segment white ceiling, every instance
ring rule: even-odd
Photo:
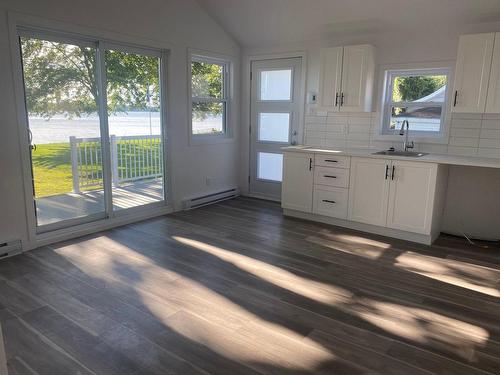
[[[405,30],[409,31],[428,30],[437,26],[445,28],[452,27],[458,29],[459,25],[500,21],[500,0],[197,0],[204,9],[229,33],[243,46],[248,47],[265,46],[311,40],[328,36],[358,34]]]

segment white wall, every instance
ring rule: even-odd
[[[318,93],[319,89],[319,50],[323,47],[357,44],[373,44],[377,50],[376,64],[377,68],[374,104],[373,110],[377,112],[382,91],[378,86],[380,76],[379,71],[382,66],[413,63],[440,62],[451,67],[455,65],[459,35],[468,33],[500,31],[500,23],[489,24],[459,25],[455,28],[424,30],[418,33],[390,32],[362,35],[327,36],[321,39],[295,44],[261,48],[248,48],[243,50],[243,68],[248,69],[249,56],[267,55],[295,51],[305,51],[307,55],[307,91]],[[500,225],[499,221],[500,199],[493,200],[484,198],[494,196],[500,185],[500,170],[481,169],[472,174],[469,170],[456,167],[451,170],[451,174],[443,231],[455,233],[465,231],[472,235],[484,237],[500,238]],[[323,140],[322,146],[367,146],[383,148],[393,143],[372,141],[372,133],[377,125],[378,113],[345,115],[343,120],[333,119],[328,120],[324,119],[315,120],[315,106],[306,105],[306,121],[313,125],[325,121],[336,125],[345,119],[344,124],[347,129],[351,124],[355,126],[357,131],[350,134],[339,134],[329,133],[329,140]],[[243,69],[242,143],[240,183],[244,187],[248,186],[245,181],[248,172],[248,124],[249,120],[247,104],[247,76]],[[450,149],[454,153],[479,154],[479,147],[462,148],[453,143],[461,140],[451,139],[451,144],[418,144],[419,149],[423,151],[445,153]],[[476,204],[477,209],[473,211],[469,210],[469,206],[461,204],[464,196]],[[498,150],[483,150],[483,156],[500,155],[500,145]],[[467,187],[456,182],[462,179],[468,179]],[[464,133],[461,129],[452,134]],[[324,111],[319,118],[328,115]],[[306,123],[305,134],[309,130]],[[452,218],[460,218],[460,223]],[[480,137],[478,133],[477,138],[478,145]],[[367,130],[359,130],[364,126]],[[482,192],[478,194],[473,191]]]
[[[122,0],[94,0],[78,1],[56,0],[0,0],[0,130],[0,242],[21,238],[26,241],[28,230],[26,222],[20,156],[21,152],[17,128],[19,124],[15,109],[13,79],[7,21],[7,13],[12,11],[54,21],[55,26],[66,25],[87,30],[93,34],[120,41],[140,40],[142,44],[166,48],[171,51],[168,63],[168,95],[169,123],[168,135],[171,140],[172,155],[170,175],[175,207],[179,207],[182,199],[238,185],[239,125],[239,78],[240,50],[238,44],[221,29],[219,25],[202,10],[194,0],[144,0],[140,1]],[[235,63],[234,92],[230,122],[234,129],[234,141],[222,144],[189,146],[188,142],[187,81],[187,48],[195,48],[232,56]],[[211,186],[205,185],[205,176],[211,177]]]

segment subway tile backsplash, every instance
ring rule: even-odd
[[[386,149],[392,147],[400,147],[401,142],[382,141],[374,138],[377,128],[376,124],[379,118],[377,113],[344,113],[320,111],[310,108],[305,120],[305,144],[320,147],[353,148],[367,148]],[[449,140],[447,144],[426,143],[417,143],[415,148],[419,151],[435,153],[500,158],[500,115],[482,114],[453,114],[449,134]]]

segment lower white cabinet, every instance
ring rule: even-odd
[[[350,194],[348,216],[349,220],[422,234],[431,234],[438,165],[432,163],[364,158],[352,158],[351,167]]]
[[[284,152],[284,175],[282,187],[282,207],[289,210],[285,214],[302,217],[394,237],[430,244],[440,232],[440,221],[445,198],[447,175],[445,166],[421,161],[396,160],[371,157],[350,157],[334,158],[329,155],[298,152]],[[303,212],[302,216],[292,213],[295,211]],[[336,160],[335,164],[325,160]]]
[[[351,161],[348,220],[375,225],[386,226],[387,209],[387,205],[389,193],[389,184],[390,160],[370,158],[361,158],[353,157]]]
[[[348,197],[348,189],[328,186],[324,186],[314,185],[313,202],[313,213],[316,214],[333,217],[341,219],[347,219]]]
[[[284,152],[282,192],[282,207],[288,209],[306,212],[312,212],[313,180],[313,172],[314,154],[302,153]]]
[[[438,166],[435,164],[404,161],[392,161],[392,163],[387,218],[387,227],[416,233],[429,234],[431,230],[436,184]]]

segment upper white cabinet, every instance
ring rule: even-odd
[[[313,180],[313,172],[314,154],[295,153],[291,152],[284,152],[282,192],[282,207],[288,209],[306,212],[312,212]]]
[[[321,49],[320,54],[320,102],[322,107],[337,107],[339,102],[339,97],[341,89],[342,67],[343,51],[344,47],[334,47],[332,48],[327,48]]]
[[[452,112],[469,113],[481,113],[485,112],[487,94],[495,35],[494,33],[486,33],[482,34],[464,35],[460,36],[459,43],[455,75],[454,90],[452,94]]]
[[[500,33],[496,33],[495,38],[490,76],[488,90],[486,106],[486,113],[500,113]]]
[[[372,103],[375,65],[375,50],[373,46],[369,45],[356,45],[352,46],[325,48],[320,51],[320,105],[334,111],[355,112],[370,112],[372,109]]]

